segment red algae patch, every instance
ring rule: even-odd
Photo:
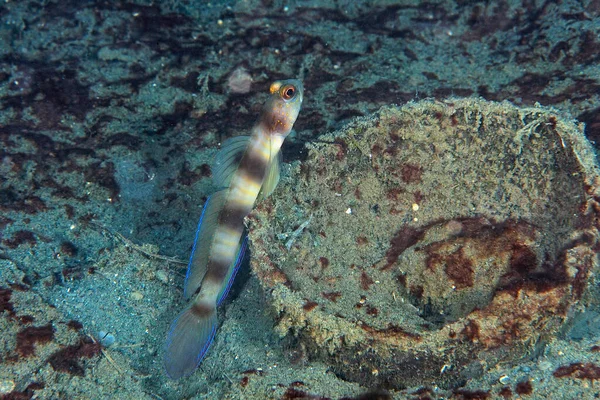
[[[35,344],[43,344],[51,342],[54,338],[54,334],[55,330],[50,322],[48,325],[38,327],[32,326],[26,328],[17,333],[17,344],[16,351],[23,357],[28,357],[35,354]]]
[[[566,366],[562,366],[557,369],[553,374],[554,377],[561,378],[569,377],[579,379],[583,379],[596,380],[600,379],[600,366],[587,362],[589,363],[574,363]]]
[[[438,386],[452,388],[499,362],[517,362],[536,345],[550,341],[567,319],[569,313],[588,291],[588,279],[598,265],[600,205],[600,179],[593,151],[579,126],[542,107],[518,108],[509,104],[469,99],[444,102],[427,101],[385,108],[309,145],[308,159],[283,178],[273,197],[261,204],[249,218],[253,270],[263,285],[278,322],[278,333],[297,336],[311,355],[327,362],[340,377],[372,387]]]

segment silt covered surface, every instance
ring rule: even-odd
[[[442,102],[424,101],[400,107],[384,107],[373,117],[361,119],[310,144],[307,161],[294,169],[269,202],[264,202],[250,219],[252,266],[266,291],[278,318],[278,332],[297,336],[316,358],[328,361],[339,376],[363,384],[398,388],[423,385],[455,387],[499,362],[515,362],[539,350],[556,335],[586,294],[591,272],[598,262],[598,173],[591,148],[577,125],[542,107],[518,108],[510,104],[471,99]]]

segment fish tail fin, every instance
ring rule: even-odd
[[[206,354],[213,340],[217,326],[217,314],[215,305],[206,305],[202,303],[193,303],[188,307],[173,321],[167,335],[164,350],[164,367],[167,374],[171,379],[178,379],[192,374],[198,366]]]

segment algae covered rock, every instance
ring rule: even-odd
[[[416,385],[455,386],[499,362],[511,362],[533,353],[555,335],[584,297],[598,263],[600,199],[598,168],[592,151],[579,126],[542,107],[518,108],[510,104],[467,99],[442,103],[429,101],[382,109],[373,117],[360,119],[310,145],[308,158],[283,180],[271,199],[262,203],[249,219],[253,269],[261,282],[277,316],[279,333],[296,335],[314,356],[325,360],[339,376],[370,386],[378,385],[397,388]]]

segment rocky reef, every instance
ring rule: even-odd
[[[308,159],[290,170],[271,200],[264,202],[250,219],[252,267],[265,290],[277,318],[280,335],[296,335],[312,356],[328,362],[339,377],[365,385],[400,389],[409,386],[457,387],[499,363],[513,363],[537,352],[563,328],[571,313],[591,298],[589,289],[594,270],[598,268],[600,180],[592,149],[578,124],[561,118],[550,109],[538,107],[518,108],[507,102],[498,103],[475,99],[451,99],[445,102],[427,101],[383,108],[373,116],[361,119],[308,145]]]

